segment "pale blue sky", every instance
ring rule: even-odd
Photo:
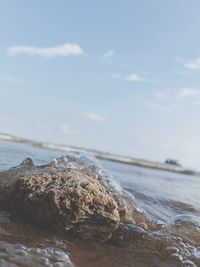
[[[102,0],[98,1],[90,0],[50,0],[46,1],[36,0],[0,0],[0,117],[1,123],[0,132],[8,133],[37,140],[68,144],[98,149],[143,158],[162,161],[169,157],[179,159],[183,164],[200,169],[200,18],[199,14],[200,6],[200,0]]]

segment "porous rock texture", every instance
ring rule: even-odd
[[[95,238],[101,240],[106,240],[111,236],[113,231],[117,228],[120,220],[117,203],[109,193],[105,186],[95,178],[76,170],[64,169],[59,171],[51,166],[45,165],[38,167],[33,165],[31,160],[27,159],[19,166],[4,172],[0,172],[0,207],[11,210],[28,218],[35,222],[74,232],[84,238]]]
[[[0,208],[9,210],[18,215],[40,225],[52,227],[59,231],[65,231],[72,232],[85,239],[93,239],[105,241],[111,238],[114,231],[118,228],[120,224],[133,224],[146,229],[153,230],[156,226],[143,211],[139,209],[135,200],[129,194],[122,190],[116,190],[114,186],[110,185],[108,180],[102,178],[102,177],[94,166],[83,168],[85,163],[79,159],[75,162],[80,168],[74,169],[66,166],[66,158],[59,158],[55,160],[60,163],[59,167],[52,162],[48,164],[39,166],[34,165],[32,160],[28,158],[19,165],[8,170],[0,172]]]

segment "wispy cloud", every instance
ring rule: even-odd
[[[102,55],[102,59],[104,63],[108,64],[112,64],[113,63],[113,59],[115,55],[115,54],[114,50],[110,49],[112,50],[109,50]]]
[[[144,82],[145,80],[142,76],[136,73],[133,73],[127,76],[125,76],[122,78],[126,81],[131,82]]]
[[[188,61],[187,61],[183,64],[185,68],[192,70],[200,70],[200,58],[195,58],[197,59],[192,59]]]
[[[98,122],[102,122],[100,123],[107,122],[107,118],[101,115],[94,112],[86,112],[88,113],[84,113],[83,116],[89,120],[91,121]]]
[[[120,73],[114,73],[113,76],[115,78],[120,79],[127,82],[151,82],[152,80],[147,79],[140,74],[136,73],[132,73],[128,75],[123,75]]]
[[[200,97],[200,89],[188,88],[184,88],[182,89],[178,92],[177,97],[179,99],[184,99],[194,97]]]
[[[61,132],[65,134],[66,135],[79,135],[80,131],[79,133],[79,130],[73,128],[66,124],[62,124],[64,125],[61,125]]]
[[[187,104],[197,104],[198,101],[200,101],[200,89],[185,87],[187,88],[183,88],[175,90],[171,90],[161,91],[157,90],[152,93],[152,100],[145,104],[152,109],[162,111],[171,111],[182,107]]]
[[[7,76],[0,77],[0,80],[5,81],[11,83],[19,84],[22,83],[22,80],[16,77],[10,76],[9,75]]]
[[[66,43],[64,44],[52,47],[44,47],[24,46],[12,46],[8,48],[8,52],[9,56],[14,56],[18,55],[23,54],[34,56],[39,56],[47,58],[59,57],[74,56],[82,55],[83,54],[83,50],[82,49],[78,44],[72,43]]]
[[[177,104],[171,104],[163,103],[153,102],[150,102],[146,103],[146,106],[154,110],[158,111],[167,112],[175,110],[179,107]]]
[[[200,70],[200,57],[198,58],[189,59],[185,59],[180,57],[176,57],[175,60],[177,62],[181,65],[187,70]]]

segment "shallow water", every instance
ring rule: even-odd
[[[112,244],[100,243],[93,241],[89,242],[72,237],[50,232],[45,229],[40,229],[24,222],[20,222],[5,211],[0,211],[0,266],[51,266],[102,267],[135,266],[139,267],[154,266],[200,266],[200,197],[199,193],[200,185],[200,177],[138,167],[124,164],[101,160],[102,165],[112,175],[114,180],[126,190],[134,195],[140,206],[146,211],[147,215],[165,227],[167,233],[171,236],[179,238],[179,241],[174,249],[174,253],[164,257],[154,254],[148,257],[145,249],[139,254],[135,253],[133,249],[122,247],[117,247]],[[35,148],[28,145],[17,144],[8,142],[0,142],[0,170],[4,170],[17,165],[27,157],[31,157],[35,163],[40,164],[48,163],[62,154],[60,152]],[[150,242],[150,246],[154,244],[154,236]]]

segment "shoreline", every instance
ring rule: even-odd
[[[197,173],[191,169],[187,169],[181,166],[176,166],[164,163],[147,160],[143,159],[139,159],[127,156],[123,156],[106,152],[100,151],[93,149],[89,149],[75,146],[58,144],[48,143],[39,142],[28,139],[16,137],[8,134],[0,134],[0,141],[7,141],[17,143],[26,144],[30,145],[34,147],[46,149],[55,150],[63,152],[68,151],[79,151],[86,152],[94,156],[99,159],[102,159],[120,163],[128,164],[146,168],[156,169],[161,170],[179,173],[184,174],[194,175]]]

